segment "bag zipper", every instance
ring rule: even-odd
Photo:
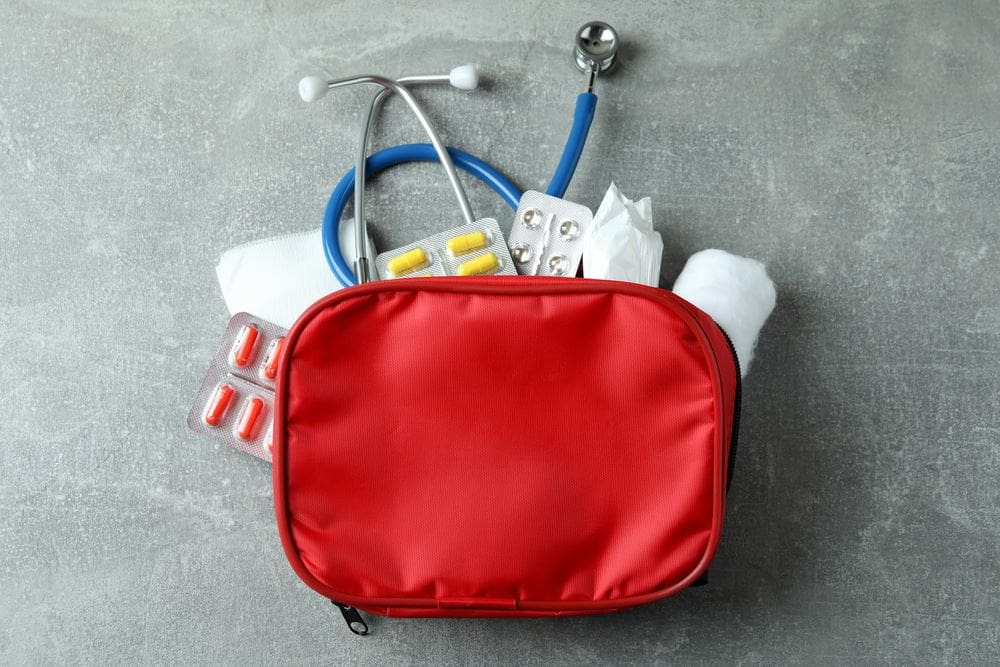
[[[734,395],[734,403],[733,418],[727,468],[726,486],[725,491],[728,497],[734,471],[741,408],[742,378],[739,359],[736,352],[735,347],[726,331],[716,323],[723,335],[728,345],[734,361],[736,372],[736,385]],[[704,586],[708,584],[708,569],[702,573],[700,577],[691,584],[689,588]]]
[[[364,619],[358,610],[352,606],[341,603],[331,599],[331,603],[341,611],[344,620],[351,632],[360,636],[364,636],[369,633],[369,629]]]
[[[736,450],[738,442],[738,434],[741,410],[742,388],[742,376],[739,358],[738,358],[735,347],[726,331],[720,325],[719,328],[723,335],[730,349],[734,361],[736,372],[736,385],[734,395],[733,420],[727,467],[726,494],[728,496],[734,472]]]
[[[443,292],[463,292],[455,287],[465,288],[473,285],[483,293],[505,293],[511,286],[517,286],[520,293],[531,293],[537,290],[521,290],[522,282],[516,277],[489,277],[489,283],[482,283],[476,278],[448,278],[449,285],[442,285],[446,280],[439,278],[421,278],[399,279],[399,283],[408,283],[407,287],[432,286]],[[577,293],[596,292],[602,283],[614,284],[618,293],[646,296],[652,293],[672,293],[668,290],[662,290],[642,285],[601,280],[569,281],[563,278],[547,278],[533,277],[538,284],[549,283],[560,286],[554,293]],[[723,328],[716,323],[729,345],[736,371],[736,386],[734,394],[734,413],[727,467],[727,479],[722,501],[724,505],[730,487],[734,469],[742,394],[742,383],[739,359],[732,341]],[[368,292],[379,292],[381,288],[373,287],[388,281],[378,281],[350,287],[327,296],[314,303],[299,319],[289,333],[289,341],[303,327],[332,302],[346,298],[345,294],[352,292],[351,296]],[[362,616],[355,608],[331,599],[332,603],[339,608],[351,632],[358,635],[367,635],[369,630]],[[289,555],[294,570],[312,587],[305,575],[299,571],[293,558]],[[286,541],[286,536],[281,534],[286,553],[290,553]],[[280,490],[276,484],[276,500],[282,500]],[[279,521],[279,534],[286,527]],[[286,345],[286,355],[294,346]],[[687,316],[697,322],[689,312]],[[286,510],[281,504],[279,512]]]

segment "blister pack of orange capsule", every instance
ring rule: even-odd
[[[275,380],[277,376],[278,364],[287,331],[277,325],[242,311],[234,315],[230,320],[221,344],[200,388],[188,417],[188,424],[191,429],[237,449],[270,462]]]

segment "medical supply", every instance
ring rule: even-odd
[[[242,328],[235,343],[232,354],[232,361],[236,366],[243,367],[247,366],[250,361],[252,355],[259,335],[259,330],[252,324],[246,324]]]
[[[225,383],[219,385],[213,393],[204,414],[204,422],[210,426],[215,427],[220,425],[224,416],[228,411],[230,405],[235,394],[235,390],[231,384]]]
[[[427,276],[515,275],[516,271],[501,230],[494,219],[484,218],[475,223],[444,231],[424,239],[378,255],[375,261],[377,274],[383,278],[420,277]]]
[[[284,345],[284,337],[276,339],[272,342],[264,363],[262,371],[264,377],[269,380],[273,381],[276,377],[279,358]]]
[[[286,328],[310,305],[320,298],[343,286],[331,272],[323,251],[320,228],[308,231],[256,240],[228,250],[220,258],[215,272],[229,313],[250,312]],[[339,230],[350,261],[354,258],[354,219],[347,219]],[[374,257],[376,253],[369,238],[369,256]]]
[[[573,56],[586,77],[563,153],[545,192],[521,192],[496,169],[471,154],[445,147],[406,85],[443,82],[468,90],[479,83],[474,67],[395,80],[371,74],[331,80],[307,76],[298,87],[303,100],[313,101],[332,89],[363,83],[381,87],[368,109],[352,169],[340,179],[327,204],[321,235],[324,258],[346,290],[331,291],[302,313],[288,331],[246,313],[235,315],[189,415],[191,428],[272,461],[278,530],[290,564],[303,581],[337,605],[352,633],[368,633],[359,609],[388,616],[554,616],[619,610],[672,595],[703,579],[719,542],[736,445],[741,394],[739,352],[721,326],[692,302],[715,303],[715,287],[750,300],[760,295],[728,279],[752,281],[748,265],[738,263],[725,280],[699,278],[698,264],[678,281],[678,294],[618,280],[579,280],[581,256],[592,247],[591,271],[656,284],[663,239],[652,229],[650,200],[631,203],[612,184],[596,219],[590,208],[562,199],[577,166],[596,107],[595,79],[614,65],[620,38],[609,25],[595,21],[577,31]],[[365,179],[398,163],[437,160],[443,165],[465,224],[371,258],[364,211]],[[367,155],[374,119],[389,94],[402,96],[422,126],[431,144],[403,145]],[[475,220],[455,168],[467,170],[496,191],[517,212],[506,239],[494,219]],[[353,190],[357,219],[353,268],[341,249],[347,222],[342,217]],[[752,328],[749,350],[773,302],[763,312],[740,312],[726,326]]]
[[[390,277],[398,277],[414,270],[423,268],[430,263],[427,252],[421,247],[416,247],[393,258],[386,262],[386,271]]]
[[[594,216],[593,228],[583,250],[583,275],[588,278],[619,280],[638,283],[656,287],[659,283],[660,268],[663,252],[663,241],[661,235],[654,230],[652,222],[651,201],[649,197],[634,202],[621,194],[613,182]]]
[[[381,86],[380,96],[374,99],[363,130],[355,172],[356,176],[355,189],[356,205],[361,207],[357,219],[355,248],[357,255],[354,271],[357,282],[364,283],[371,279],[370,261],[364,240],[366,236],[366,219],[363,213],[363,199],[367,145],[372,125],[372,119],[379,106],[384,95],[391,91],[399,95],[408,105],[427,135],[455,193],[460,210],[467,224],[474,224],[475,218],[450,156],[418,102],[401,82],[376,75],[362,75],[331,80],[316,76],[304,77],[299,84],[299,93],[304,102],[312,102],[324,95],[328,90],[360,84],[375,84]],[[457,87],[473,88],[478,85],[478,75],[473,66],[461,66],[452,70],[447,80]],[[439,81],[440,77],[411,77],[410,81],[417,83]]]
[[[523,196],[516,211],[508,239],[508,245],[518,273],[522,275],[576,276],[585,243],[593,223],[593,215],[589,208],[569,201],[534,191],[528,191]]]
[[[447,251],[453,256],[457,256],[483,248],[490,243],[489,235],[482,231],[478,231],[453,237],[448,239],[447,244]]]
[[[323,220],[323,246],[331,269],[344,286],[370,279],[367,259],[362,258],[361,243],[357,242],[359,259],[353,269],[341,251],[342,245],[337,230],[353,189],[356,210],[363,211],[363,194],[366,175],[374,175],[389,167],[406,162],[441,160],[467,221],[471,223],[471,211],[454,171],[456,166],[470,173],[503,197],[512,208],[516,208],[522,193],[498,170],[477,157],[454,148],[443,149],[427,119],[411,99],[406,99],[431,138],[432,144],[411,144],[388,148],[366,157],[373,120],[386,96],[411,83],[421,84],[447,81],[457,88],[472,89],[478,85],[478,74],[467,69],[457,74],[455,69],[448,75],[426,75],[401,78],[395,81],[382,77],[366,76],[328,81],[319,77],[307,77],[300,82],[299,92],[304,101],[313,101],[333,88],[362,83],[375,83],[384,87],[373,100],[364,123],[355,167],[344,175],[331,194]],[[619,38],[617,32],[606,23],[597,21],[586,24],[578,30],[574,40],[574,57],[578,68],[585,73],[585,90],[577,97],[571,129],[562,154],[545,193],[557,198],[564,195],[580,159],[595,112],[597,97],[593,92],[597,74],[611,70],[618,52]],[[358,228],[358,239],[363,238],[363,228]],[[365,224],[364,214],[360,212],[361,225]],[[563,262],[556,260],[557,269]]]
[[[746,375],[753,357],[753,351],[760,331],[776,304],[776,288],[766,271],[764,264],[756,260],[731,254],[720,249],[707,249],[694,254],[688,260],[673,286],[674,292],[712,317],[729,336],[737,354],[742,375]]]
[[[606,23],[598,21],[594,21],[584,25],[577,31],[574,50],[574,56],[578,68],[587,75],[585,90],[592,93],[597,75],[610,70],[615,65],[618,49],[619,39],[616,30]]]
[[[460,276],[489,275],[496,273],[501,266],[499,259],[494,253],[490,252],[478,257],[464,262],[457,267],[456,274]]]
[[[270,419],[273,413],[275,381],[285,341],[286,329],[247,313],[237,313],[230,320],[216,355],[211,363],[188,416],[188,425],[194,431],[208,435],[217,441],[267,461],[271,459],[271,438]]]
[[[245,403],[244,408],[238,421],[237,432],[237,436],[241,439],[245,441],[251,440],[257,431],[261,421],[261,417],[264,406],[263,398],[257,396],[253,396]]]
[[[354,202],[355,206],[355,218],[361,221],[361,225],[356,228],[355,246],[358,259],[355,263],[355,275],[360,283],[370,279],[369,263],[374,254],[363,253],[362,241],[365,237],[367,220],[364,214],[365,208],[364,198],[367,154],[374,121],[384,101],[393,91],[389,88],[384,88],[372,100],[364,125],[355,166]],[[401,84],[407,85],[437,83],[447,80],[454,88],[462,90],[475,90],[479,84],[478,70],[474,65],[468,64],[453,68],[446,77],[439,75],[432,75],[403,77],[397,80]]]
[[[390,616],[552,616],[620,610],[676,594],[703,576],[719,544],[735,446],[740,388],[734,355],[722,330],[706,315],[670,292],[631,283],[514,275],[481,280],[454,277],[375,281],[333,293],[315,304],[289,331],[280,369],[274,415],[274,494],[278,531],[291,567],[307,585],[339,606],[352,633],[368,632],[358,610]]]
[[[236,375],[224,375],[221,379],[216,377],[200,390],[188,418],[188,425],[194,431],[205,434],[217,441],[264,460],[270,461],[271,439],[269,421],[273,411],[274,396],[272,391]]]

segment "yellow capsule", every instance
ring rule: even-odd
[[[486,253],[476,258],[463,263],[457,268],[458,275],[463,276],[482,275],[492,273],[499,269],[500,265],[498,257],[492,253]]]
[[[417,247],[402,254],[392,259],[387,262],[386,268],[392,275],[396,276],[424,267],[428,262],[427,254],[421,247]]]
[[[446,245],[449,252],[452,256],[456,256],[468,253],[486,247],[489,243],[489,238],[483,230],[453,237],[448,240]]]

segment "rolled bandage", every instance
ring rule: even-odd
[[[707,249],[692,255],[674,284],[673,291],[711,316],[730,337],[738,357],[742,376],[746,375],[753,356],[753,351],[760,331],[776,304],[776,289],[763,264],[757,260],[737,256],[719,249]]]

